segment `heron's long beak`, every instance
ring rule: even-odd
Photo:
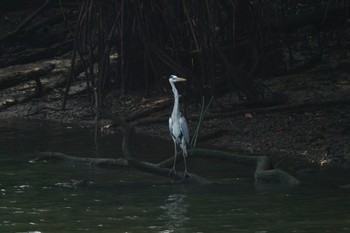
[[[181,77],[177,77],[176,81],[180,81],[178,82],[182,81],[186,81],[186,79]]]

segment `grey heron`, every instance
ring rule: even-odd
[[[185,118],[181,113],[179,107],[179,95],[175,85],[176,82],[186,81],[186,79],[179,77],[175,75],[171,75],[169,79],[170,84],[174,95],[174,104],[172,113],[169,119],[169,130],[174,143],[175,150],[174,161],[172,169],[172,172],[176,172],[175,169],[176,163],[177,149],[178,145],[181,148],[184,159],[185,170],[184,171],[184,176],[185,178],[189,176],[188,170],[187,169],[186,158],[188,154],[189,142],[189,132],[187,122]]]

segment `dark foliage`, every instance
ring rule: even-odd
[[[232,92],[242,100],[251,101],[259,101],[273,94],[257,80],[286,73],[298,72],[310,67],[321,59],[324,52],[336,43],[339,49],[346,46],[348,36],[345,29],[348,23],[349,2],[338,0],[282,0],[278,1],[260,0],[130,0],[83,0],[79,1],[51,0],[48,7],[68,8],[70,12],[63,16],[64,20],[73,21],[71,15],[75,13],[77,18],[73,29],[69,22],[64,24],[69,26],[64,28],[65,34],[71,27],[74,35],[74,48],[72,62],[73,67],[77,58],[84,61],[87,82],[90,92],[90,98],[99,110],[106,95],[112,89],[120,88],[123,94],[141,90],[146,94],[163,89],[165,77],[171,74],[185,76],[189,81],[187,86],[193,96],[218,96],[227,92]],[[1,4],[3,11],[12,11],[15,3],[20,4],[24,8],[39,7],[46,1],[28,1],[19,0],[7,1],[3,0]],[[66,94],[75,75],[73,71],[67,86]],[[301,50],[304,54],[302,60],[296,56]],[[48,41],[60,38],[57,34]],[[51,19],[55,22],[63,18],[56,18]],[[111,61],[111,54],[116,58]],[[7,49],[4,43],[2,50]],[[16,32],[12,37],[20,35]],[[78,6],[80,10],[73,10]]]

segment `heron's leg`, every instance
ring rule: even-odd
[[[183,151],[183,156],[185,169],[184,170],[184,178],[186,178],[190,177],[189,173],[187,169],[186,157],[187,157],[185,153]]]
[[[176,163],[177,151],[177,147],[175,139],[174,142],[174,146],[175,150],[174,159],[173,166],[171,170],[169,176],[173,171],[176,175],[176,169],[175,171]]]

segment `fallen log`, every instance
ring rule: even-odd
[[[191,184],[205,184],[220,183],[220,182],[208,180],[193,173],[191,173],[189,177],[185,177],[181,174],[179,174],[170,169],[173,162],[173,157],[170,158],[160,163],[156,164],[136,159],[132,154],[130,149],[132,144],[131,141],[134,130],[138,125],[146,124],[160,119],[147,118],[128,123],[118,118],[114,118],[123,129],[123,140],[122,144],[123,166],[130,166],[140,171],[160,176],[172,178],[174,183]],[[245,165],[254,166],[256,167],[254,174],[256,184],[274,184],[286,186],[293,186],[297,185],[301,182],[286,172],[280,169],[273,168],[272,164],[268,157],[264,156],[250,156],[240,155],[222,151],[201,149],[191,149],[190,156],[201,158],[214,158]],[[66,155],[59,153],[54,153],[46,152],[40,154],[45,156],[38,159],[33,160],[33,162],[41,161],[47,159],[48,157],[63,159],[65,160],[91,163],[104,162],[109,166],[116,163],[115,159],[87,158],[79,158]],[[182,156],[177,156],[177,162],[182,160]]]
[[[277,184],[281,185],[294,186],[300,184],[300,181],[281,169],[273,168],[272,164],[270,160],[267,156],[253,156],[241,155],[222,151],[202,149],[192,149],[190,152],[190,156],[201,158],[213,158],[228,161],[239,164],[250,166],[255,166],[256,168],[254,175],[256,184]],[[158,164],[159,167],[171,167],[173,162],[174,157],[172,157]],[[177,157],[177,162],[183,159],[180,152]]]
[[[266,170],[256,171],[254,177],[255,175],[255,183],[258,184],[281,184],[291,186],[295,186],[300,184],[300,181],[281,169],[275,168],[277,169]]]
[[[120,167],[124,167],[128,166],[128,162],[125,159],[121,158],[116,159],[102,158],[92,158],[86,157],[88,158],[72,156],[63,153],[57,152],[35,152],[38,157],[30,161],[31,163],[35,163],[50,160],[60,160],[67,161],[75,163],[81,163],[88,164],[95,167],[107,168]]]
[[[290,186],[298,185],[301,182],[286,172],[282,171],[283,170],[273,168],[272,164],[268,157],[264,156],[247,156],[226,152],[213,150],[199,149],[192,149],[190,152],[190,156],[202,158],[212,158],[221,159],[244,165],[255,166],[256,168],[254,175],[256,184],[260,184],[271,183]],[[193,174],[191,174],[190,180],[188,180],[182,176],[177,176],[177,174],[172,174],[170,169],[168,168],[172,166],[174,156],[160,163],[156,164],[144,163],[133,158],[129,149],[130,145],[131,136],[135,127],[139,125],[148,124],[154,122],[164,121],[164,118],[157,118],[149,117],[151,118],[146,118],[130,123],[121,122],[121,120],[117,118],[119,124],[124,128],[123,149],[123,154],[126,159],[128,159],[129,164],[142,171],[158,175],[172,177],[176,182],[183,183],[195,183],[199,184],[216,183],[216,182],[211,181]],[[182,161],[182,157],[179,152],[176,162]]]
[[[67,78],[69,73],[72,72],[76,75],[80,74],[84,69],[83,63],[79,58],[73,72],[69,66],[60,65],[60,67],[54,66],[57,69],[51,69],[46,75],[51,73],[57,78],[52,81],[48,83],[37,85],[35,93],[34,91],[24,96],[12,98],[9,98],[0,102],[0,111],[17,104],[25,103],[31,99],[48,93],[53,90],[66,84]],[[50,64],[46,62],[41,64],[37,63],[19,66],[18,65],[19,71],[24,67],[28,66],[32,67]],[[38,84],[38,76],[31,78]],[[17,81],[19,85],[21,82]],[[0,91],[1,89],[1,83],[0,85]],[[11,73],[16,73],[15,71]],[[1,70],[8,69],[6,68]]]
[[[213,150],[194,149],[190,152],[192,156],[201,157],[215,158],[222,159],[236,163],[246,165],[252,165],[257,167],[254,174],[256,184],[264,184],[269,183],[285,185],[292,186],[297,185],[301,182],[286,172],[280,169],[274,169],[271,160],[266,156],[254,156],[240,155],[221,151]]]
[[[131,123],[127,124],[124,128],[124,133],[122,145],[122,150],[124,158],[127,159],[128,163],[133,167],[141,171],[161,176],[168,177],[172,178],[175,183],[192,184],[209,184],[214,182],[206,179],[195,174],[191,173],[190,177],[185,177],[181,174],[175,173],[170,169],[154,164],[148,162],[140,161],[134,158],[131,153],[130,148],[130,143],[133,132],[135,127],[139,124],[144,123],[144,121],[140,122],[136,122]]]
[[[50,71],[54,69],[55,65],[50,63],[43,63],[39,64],[35,63],[31,63],[33,64],[22,65],[18,65],[0,69],[0,90],[16,86],[16,85],[29,81],[34,80],[39,77],[43,76],[49,73],[50,73]]]

